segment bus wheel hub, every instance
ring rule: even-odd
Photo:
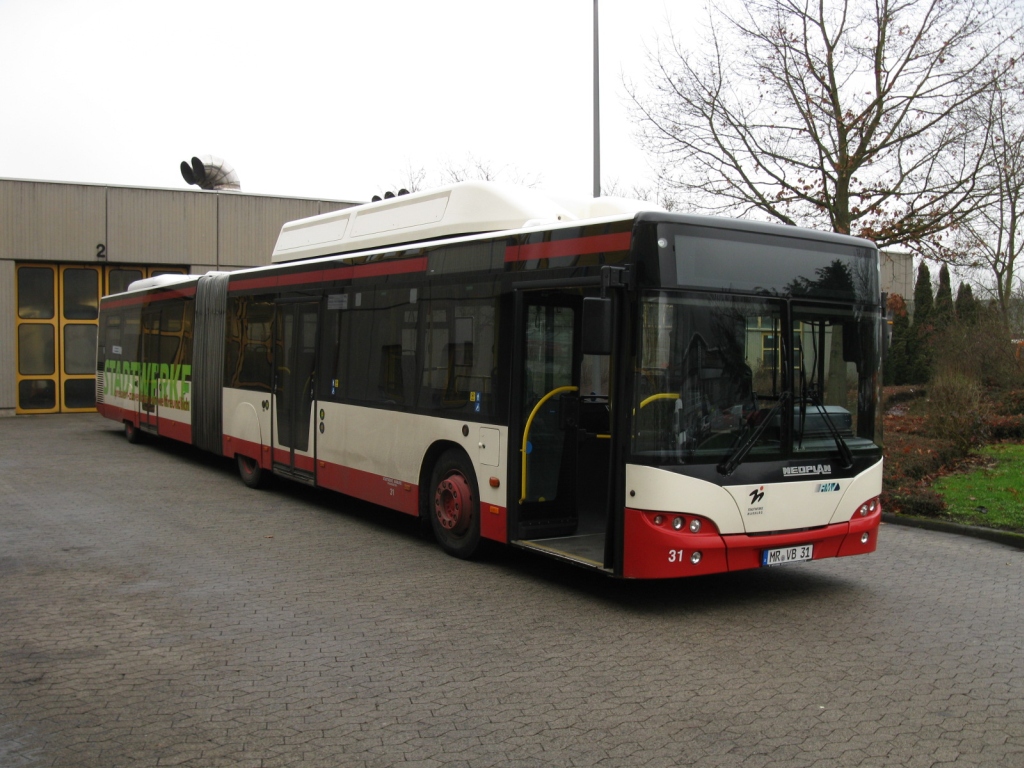
[[[468,506],[470,498],[470,492],[464,477],[458,474],[453,474],[441,481],[436,491],[434,502],[435,515],[443,528],[458,534],[467,528],[470,516],[470,510]]]

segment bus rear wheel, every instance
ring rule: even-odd
[[[479,496],[476,486],[475,474],[465,454],[458,450],[449,450],[442,455],[435,465],[431,477],[430,487],[432,494],[429,500],[430,523],[436,540],[445,552],[458,558],[467,559],[473,557],[480,543]]]
[[[258,461],[239,454],[236,458],[240,477],[245,485],[251,488],[261,488],[266,486],[268,477],[268,473],[259,465]]]
[[[142,433],[138,426],[136,426],[132,421],[124,421],[124,431],[127,441],[131,444],[138,444],[142,439]]]

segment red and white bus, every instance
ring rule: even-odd
[[[427,520],[442,548],[457,557],[472,557],[484,539],[533,550],[623,578],[674,578],[866,553],[876,550],[882,474],[878,401],[881,327],[878,251],[872,243],[851,237],[761,223],[667,213],[622,200],[553,201],[531,191],[467,183],[396,197],[284,225],[269,267],[199,276],[151,278],[102,300],[97,366],[97,405],[103,415],[122,423],[130,441],[150,432],[236,459],[245,484],[259,487],[271,474],[333,490]]]

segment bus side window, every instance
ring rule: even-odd
[[[379,391],[384,399],[396,402],[403,402],[405,397],[404,374],[402,367],[402,344],[386,344],[381,346],[378,385]]]
[[[318,397],[325,400],[337,402],[343,398],[343,392],[340,371],[344,360],[341,348],[341,330],[342,310],[332,307],[329,301],[328,307],[321,330],[321,345],[318,361],[318,374],[319,382]]]
[[[122,320],[121,312],[117,310],[104,311],[104,320],[99,334],[97,359],[98,369],[102,369],[102,363],[108,359],[121,359],[122,353]]]
[[[225,365],[224,386],[268,393],[271,387],[273,351],[273,323],[275,315],[275,304],[269,301],[260,301],[254,297],[233,297],[228,300],[226,316]]]
[[[176,301],[162,307],[161,330],[166,333],[178,333],[182,332],[183,317],[185,305],[185,301]]]
[[[142,342],[143,360],[148,363],[156,363],[160,361],[160,313],[159,308],[152,305],[145,309],[142,315]]]
[[[467,291],[473,286],[460,286],[455,288],[438,289],[430,302],[425,303],[426,318],[424,364],[420,377],[421,385],[420,409],[426,411],[459,411],[464,414],[478,415],[482,419],[490,417],[494,409],[493,388],[496,362],[495,333],[496,303],[493,299],[468,299],[460,295],[449,298],[454,291]]]
[[[370,404],[409,405],[413,381],[409,364],[415,354],[415,331],[410,335],[404,328],[409,324],[415,329],[417,311],[408,288],[389,288],[357,291],[329,296],[326,320],[322,333],[321,358],[321,390],[325,399]]]
[[[180,352],[180,356],[177,362],[191,366],[192,360],[193,336],[193,332],[195,305],[195,301],[188,301],[185,305],[184,313],[182,323],[182,344]]]
[[[141,334],[141,306],[125,309],[122,331],[122,351],[121,360],[140,361],[139,342]]]
[[[227,301],[225,328],[225,354],[224,377],[223,386],[228,387],[237,387],[237,371],[240,357],[241,341],[241,304],[245,298],[229,297]]]
[[[412,302],[413,295],[405,287],[376,291],[375,300],[374,342],[370,352],[375,358],[367,372],[377,371],[377,400],[400,405],[412,405],[415,397],[413,370],[416,351],[416,333],[405,333],[407,327],[415,329],[418,318],[417,305]]]
[[[257,391],[270,392],[273,368],[273,326],[275,314],[275,305],[271,302],[262,302],[250,300],[242,320],[242,332],[241,361],[238,385],[242,388]]]
[[[339,380],[342,395],[346,401],[365,403],[377,400],[376,374],[377,368],[372,365],[374,357],[373,348],[378,343],[375,338],[374,328],[373,291],[357,291],[350,296],[348,308],[341,312],[339,354],[335,378]]]
[[[449,336],[448,309],[438,301],[427,302],[425,337],[424,364],[421,377],[420,400],[419,405],[422,410],[431,411],[442,407],[443,395],[449,376]]]

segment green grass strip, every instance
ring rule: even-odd
[[[993,444],[985,447],[979,452],[995,459],[997,463],[994,468],[980,468],[965,474],[950,475],[939,478],[934,485],[934,490],[943,496],[948,506],[946,514],[953,522],[1024,532],[1024,444]]]

